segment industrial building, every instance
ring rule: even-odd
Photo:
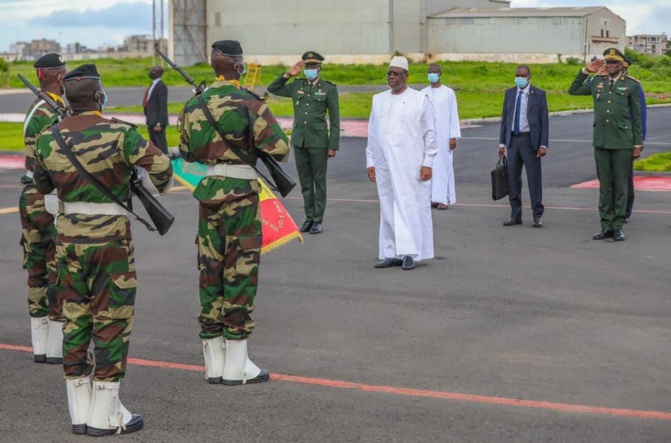
[[[626,43],[625,21],[604,7],[548,8],[510,8],[510,0],[343,0],[336,2],[321,0],[247,0],[243,2],[226,0],[175,0],[170,3],[170,53],[179,64],[188,65],[207,61],[211,43],[223,39],[235,39],[241,41],[248,61],[266,64],[291,64],[307,49],[319,51],[332,63],[386,63],[392,53],[401,52],[416,60],[473,60],[516,61],[524,55],[524,61],[554,62],[558,55],[583,58],[612,46],[623,50]]]

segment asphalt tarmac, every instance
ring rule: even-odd
[[[248,345],[251,358],[274,375],[269,384],[228,387],[206,384],[197,321],[198,305],[195,245],[197,203],[186,189],[174,191],[162,199],[178,220],[164,238],[133,223],[139,286],[127,377],[122,381],[121,398],[130,411],[145,415],[145,428],[138,433],[109,439],[138,442],[245,441],[257,442],[671,442],[671,300],[669,296],[671,193],[638,191],[626,242],[593,241],[590,236],[599,229],[596,190],[568,187],[595,177],[590,140],[591,116],[552,117],[549,154],[543,161],[545,228],[531,228],[529,209],[525,209],[523,226],[502,227],[510,212],[506,200],[492,202],[488,174],[496,162],[498,123],[464,130],[455,155],[458,203],[446,211],[433,211],[436,259],[419,264],[415,270],[376,269],[379,214],[376,191],[365,175],[363,139],[346,139],[329,167],[329,197],[323,235],[305,235],[305,244],[294,242],[263,256],[255,317],[258,325]],[[91,438],[71,435],[62,368],[32,362],[24,273],[21,269],[17,205],[20,171],[0,169],[0,267],[3,301],[0,317],[0,442],[80,442]],[[668,149],[670,108],[650,109],[646,154]],[[283,202],[298,223],[302,222],[302,199],[296,190]],[[525,184],[523,202],[529,203]]]

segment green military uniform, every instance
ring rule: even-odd
[[[600,182],[599,209],[602,230],[608,231],[621,230],[627,216],[628,172],[632,162],[633,148],[642,146],[641,108],[638,81],[623,73],[612,80],[609,75],[598,75],[588,82],[589,74],[584,70],[580,71],[568,90],[571,95],[592,95],[594,103],[593,144],[598,178]],[[604,52],[606,60],[622,61],[624,57],[617,49],[610,49]]]
[[[339,150],[340,120],[337,86],[318,77],[312,81],[304,77],[287,84],[289,78],[286,73],[273,81],[268,87],[268,92],[280,96],[293,98],[294,120],[291,139],[304,202],[305,215],[309,225],[322,223],[326,204],[327,149]],[[304,53],[302,58],[306,63],[306,69],[312,65],[320,63],[325,59],[316,52],[311,51]],[[327,111],[329,115],[330,133],[326,121]]]
[[[252,317],[257,288],[261,243],[260,185],[258,179],[245,174],[256,173],[234,154],[208,121],[196,97],[187,102],[180,123],[181,129],[180,152],[186,161],[203,163],[208,166],[208,175],[196,187],[192,195],[200,202],[197,243],[201,309],[199,317],[201,339],[208,340],[223,336],[226,340],[244,340],[250,335],[255,324]],[[217,80],[201,95],[227,140],[255,161],[259,151],[264,151],[279,160],[285,159],[290,151],[287,138],[265,102],[239,89],[238,84],[223,80]],[[234,165],[229,172],[224,171]]]
[[[112,213],[120,208],[81,176],[59,147],[50,130],[46,130],[40,135],[37,146],[34,180],[39,192],[48,193],[56,189],[61,202],[56,223],[57,237],[56,257],[58,262],[58,279],[64,304],[63,311],[66,318],[63,347],[64,353],[63,362],[66,378],[74,379],[89,375],[93,369],[86,356],[90,341],[94,340],[95,366],[93,380],[114,383],[124,377],[133,318],[137,282],[135,269],[134,252],[129,219],[123,212]],[[59,132],[86,170],[122,201],[130,200],[130,179],[133,166],[142,167],[148,172],[152,182],[159,191],[165,190],[171,183],[172,171],[170,161],[158,148],[144,140],[132,125],[102,117],[99,112],[91,111],[68,117],[59,123]],[[76,80],[77,69],[65,76],[65,81]]]

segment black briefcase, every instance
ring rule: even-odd
[[[492,193],[492,197],[494,201],[501,199],[509,194],[508,171],[508,163],[505,155],[500,157],[497,163],[496,168],[491,171]]]

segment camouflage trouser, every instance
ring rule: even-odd
[[[78,240],[58,237],[56,244],[56,252],[59,268],[59,282],[64,303],[63,311],[66,321],[64,329],[63,362],[66,378],[78,378],[89,374],[93,369],[87,359],[87,349],[92,338],[94,343],[95,370],[92,378],[97,381],[117,381],[124,378],[134,313],[134,304],[137,284],[132,240],[113,240],[96,242],[92,239]]]
[[[48,315],[51,319],[57,321],[62,320],[62,305],[57,294],[57,288],[55,284],[57,275],[54,240],[56,234],[53,216],[46,211],[44,203],[44,196],[37,191],[34,186],[24,185],[19,200],[19,210],[22,229],[21,245],[24,253],[23,266],[28,272],[28,293],[29,315],[33,317],[44,317]]]
[[[253,194],[237,201],[214,204],[200,202],[197,245],[198,249],[198,262],[200,273],[199,290],[201,309],[199,320],[201,326],[200,339],[210,339],[222,335],[227,339],[247,339],[255,325],[251,315],[257,290],[261,243],[261,231],[259,195]]]

